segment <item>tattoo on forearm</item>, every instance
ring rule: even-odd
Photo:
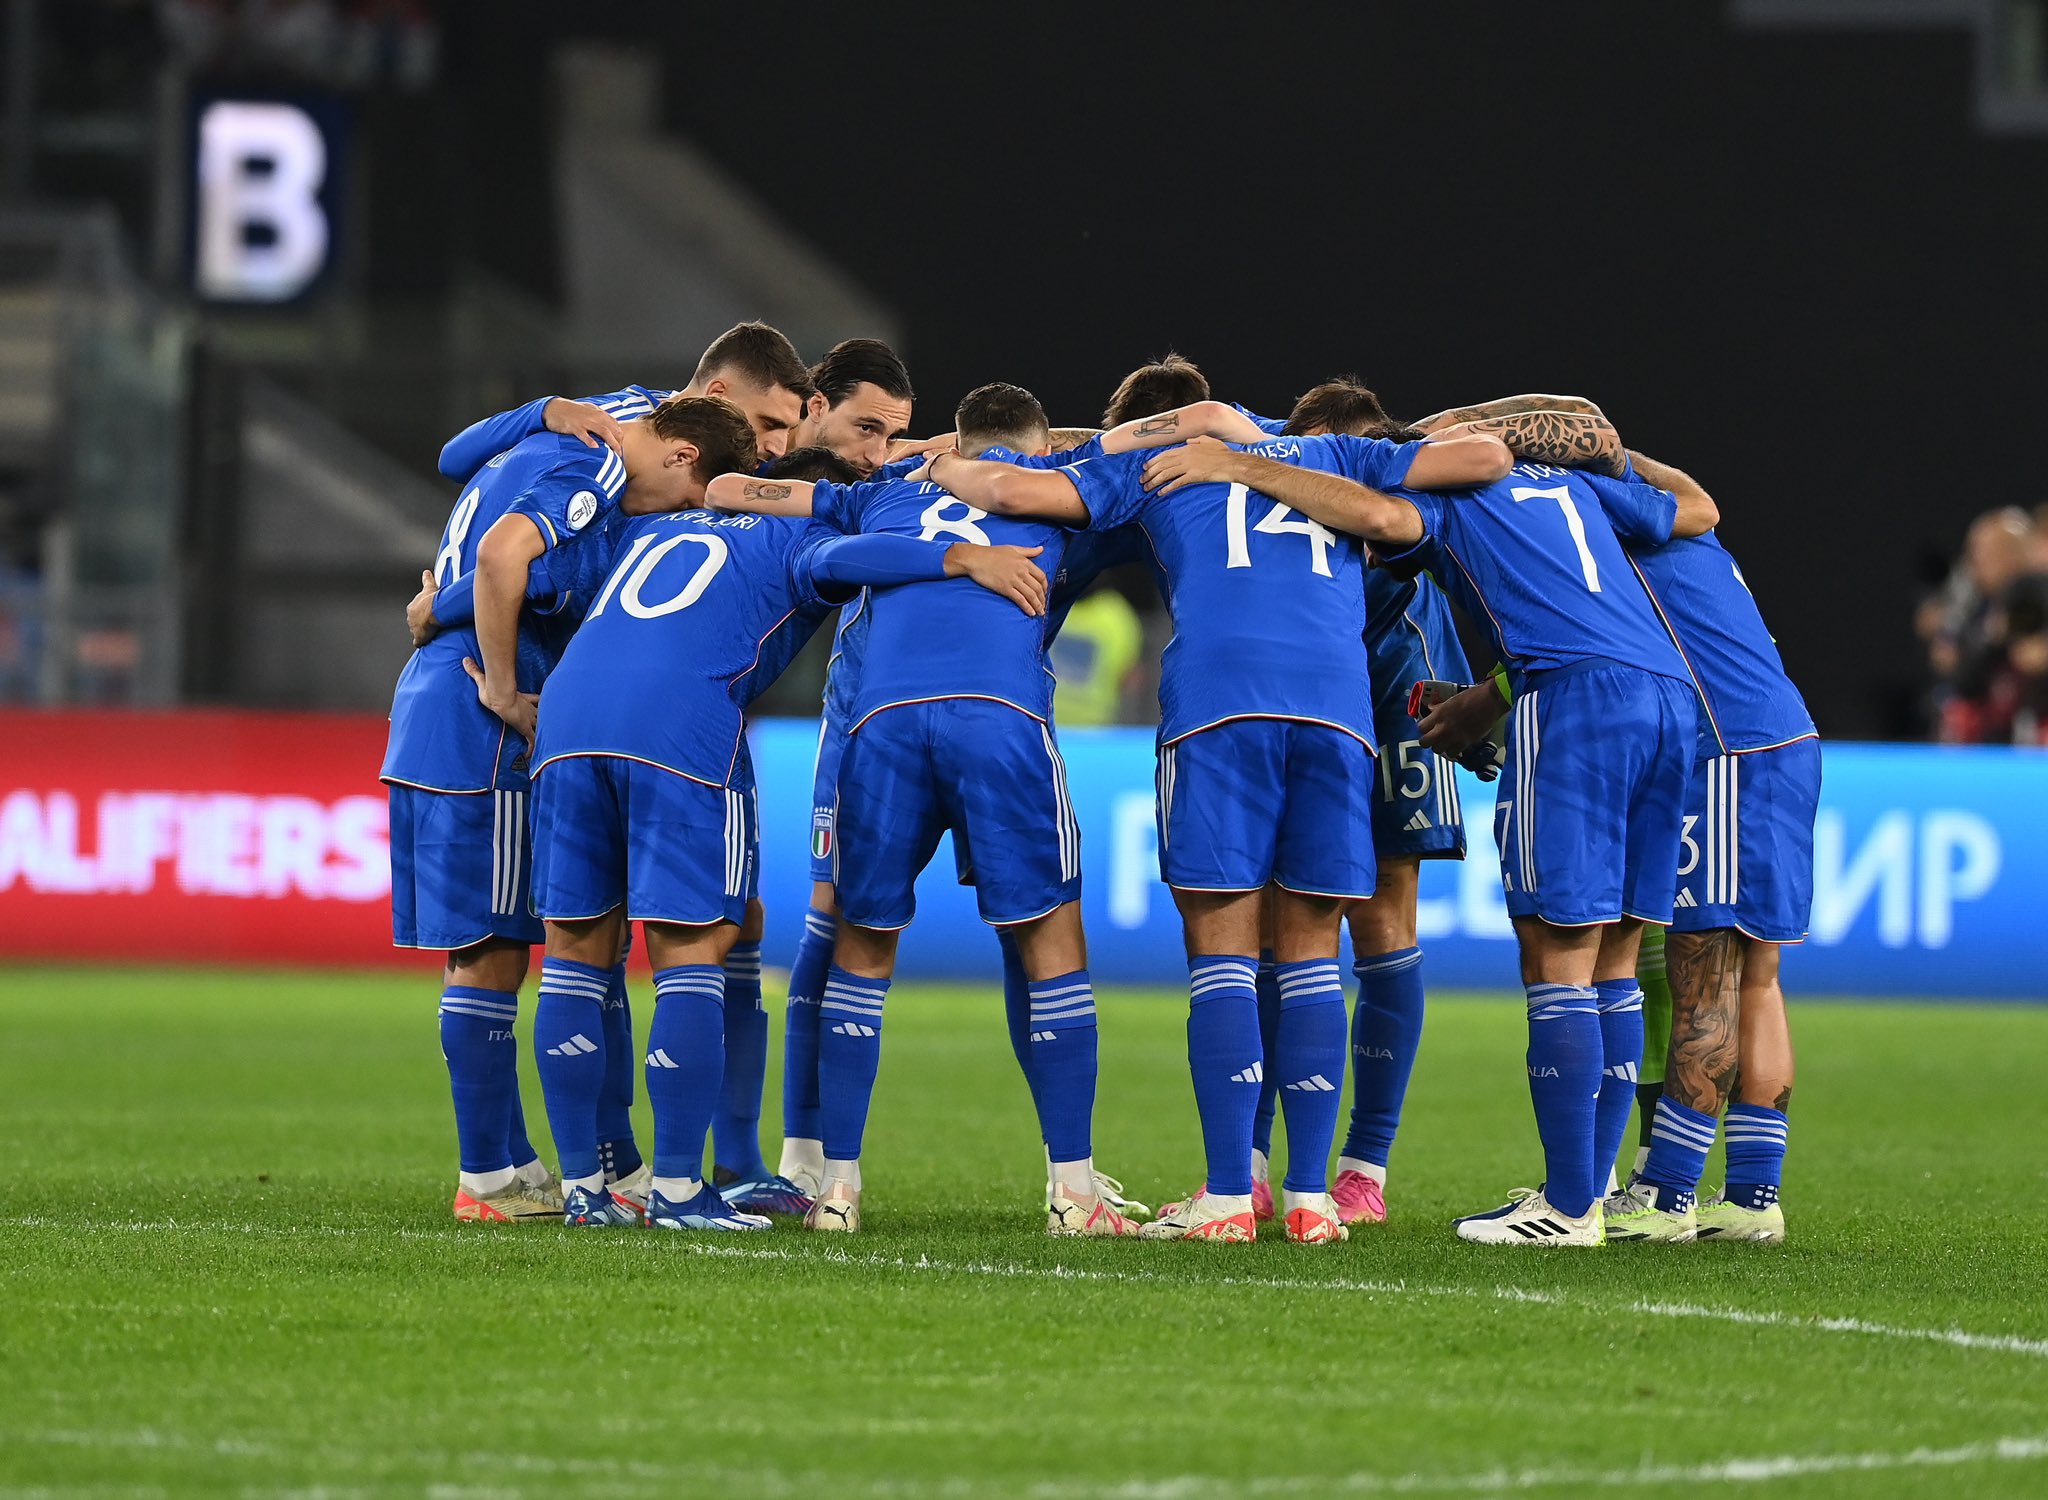
[[[1583,467],[1616,477],[1624,471],[1625,453],[1614,426],[1605,417],[1555,411],[1535,411],[1474,421],[1472,430],[1498,436],[1519,459],[1565,467]]]
[[[1551,411],[1600,416],[1599,407],[1580,398],[1537,394],[1530,394],[1497,399],[1462,408],[1454,408],[1425,419],[1424,424],[1432,430],[1438,427],[1539,411]]]
[[[786,483],[750,480],[742,486],[742,497],[750,501],[777,502],[788,499],[793,492],[793,486]]]
[[[1050,444],[1052,452],[1065,452],[1083,445],[1090,440],[1100,435],[1098,428],[1059,428],[1050,430]]]
[[[1134,436],[1145,437],[1176,433],[1179,427],[1179,413],[1168,413],[1147,419],[1137,425],[1133,430]]]
[[[1666,940],[1673,1002],[1672,1031],[1666,1071],[1665,1091],[1687,1107],[1717,1116],[1734,1088],[1739,1061],[1740,990],[1744,950],[1739,934],[1730,929],[1722,929],[1696,934],[1671,933]]]

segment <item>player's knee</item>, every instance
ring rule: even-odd
[[[765,905],[758,897],[748,901],[743,921],[738,931],[736,942],[759,943],[765,934]]]
[[[450,985],[510,992],[515,991],[524,983],[530,964],[530,948],[524,944],[511,943],[501,939],[488,939],[483,942],[450,953],[446,961],[445,982]]]
[[[814,882],[810,904],[813,909],[824,915],[837,916],[839,912],[836,888],[831,882]]]
[[[892,973],[900,933],[894,930],[861,927],[849,922],[840,922],[834,952],[834,964],[847,973],[863,977],[888,978]]]

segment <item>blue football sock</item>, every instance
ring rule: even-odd
[[[1274,1059],[1281,1011],[1280,993],[1276,978],[1276,961],[1272,950],[1262,950],[1258,965],[1256,985],[1262,1053],[1266,1059]],[[1269,1070],[1261,1086],[1253,1123],[1252,1143],[1255,1150],[1270,1158],[1272,1154],[1271,1142],[1278,1095],[1277,1073]]]
[[[833,964],[828,970],[820,1012],[819,1062],[821,1137],[827,1161],[850,1161],[859,1159],[879,1063],[883,1011],[890,980],[851,975]]]
[[[1088,971],[1081,970],[1028,984],[1029,1026],[1027,1045],[1030,1050],[1034,1098],[1038,1106],[1042,1135],[1052,1162],[1077,1162],[1092,1156],[1092,1115],[1096,1096],[1098,1065],[1097,1013]]]
[[[523,1167],[538,1161],[538,1152],[532,1145],[526,1129],[520,1086],[517,1074],[517,1050],[515,1041],[513,1052],[513,1076],[508,1087],[507,1134],[507,1153],[510,1160],[516,1167]]]
[[[1239,1196],[1251,1193],[1252,1122],[1265,1069],[1258,1022],[1257,961],[1248,955],[1201,955],[1189,958],[1190,1008],[1187,1030],[1189,1064],[1205,1147],[1207,1191],[1214,1194]]]
[[[1529,1034],[1526,1062],[1532,1101],[1545,1160],[1545,1197],[1559,1212],[1575,1218],[1585,1215],[1604,1185],[1604,1173],[1596,1180],[1594,1165],[1596,1119],[1603,1053],[1595,989],[1548,982],[1526,986]]]
[[[628,1177],[643,1165],[631,1117],[638,1062],[624,961],[611,968],[602,1019],[605,1048],[605,1077],[597,1108],[597,1128],[601,1165],[609,1181]]]
[[[1717,1126],[1716,1117],[1680,1104],[1667,1094],[1659,1098],[1653,1121],[1651,1145],[1642,1170],[1642,1180],[1656,1189],[1656,1207],[1671,1211],[1682,1211],[1693,1203],[1706,1158],[1713,1144]]]
[[[1636,1091],[1646,1038],[1643,988],[1634,976],[1595,983],[1604,1062],[1596,1111],[1595,1170],[1604,1188],[1607,1172],[1615,1166],[1637,1098]]]
[[[588,1178],[602,1173],[598,1116],[609,1066],[609,1038],[604,1019],[611,981],[610,971],[568,959],[545,957],[533,1025],[535,1059],[550,1127],[565,1182]]]
[[[783,1102],[784,1137],[811,1140],[820,1139],[818,1063],[819,1035],[819,1004],[836,937],[836,918],[809,907],[791,968],[785,1023]]]
[[[1319,1193],[1327,1190],[1327,1168],[1339,1113],[1347,1037],[1344,987],[1336,957],[1279,964],[1275,971],[1281,1006],[1274,1049],[1268,1060],[1268,1076],[1278,1080],[1287,1133],[1288,1161],[1283,1187],[1295,1193]]]
[[[654,973],[656,998],[645,1063],[646,1090],[654,1115],[653,1176],[690,1179],[701,1177],[705,1138],[715,1108],[724,1067],[722,1042],[724,975],[717,965],[697,964],[660,968]]]
[[[448,1069],[456,1121],[461,1172],[476,1174],[495,1172],[513,1166],[509,1138],[510,1112],[517,1099],[517,1065],[514,1029],[517,1012],[517,992],[449,985],[444,991],[439,1006],[440,1043]]]
[[[1424,1015],[1423,954],[1419,947],[1410,947],[1356,960],[1353,968],[1360,987],[1351,1030],[1354,1098],[1342,1156],[1383,1167],[1387,1165],[1420,1042]]]
[[[1032,1028],[1032,990],[1015,940],[1009,929],[998,929],[997,933],[1001,957],[1005,1016],[1011,1046],[1019,1066],[1032,1088],[1035,1104],[1037,1095],[1030,1035]]]
[[[770,1175],[760,1149],[760,1121],[767,1057],[768,1020],[762,1001],[760,944],[744,943],[730,949],[723,966],[724,995],[725,1064],[718,1107],[712,1121],[714,1161],[718,1167],[735,1173],[738,1181],[761,1181]]]
[[[1726,1200],[1743,1208],[1763,1209],[1778,1201],[1783,1162],[1787,1150],[1789,1121],[1786,1113],[1764,1106],[1736,1103],[1728,1108],[1724,1129],[1726,1145]]]

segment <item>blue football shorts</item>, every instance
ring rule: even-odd
[[[1733,754],[1700,756],[1693,767],[1682,833],[1673,929],[1686,932],[1733,928],[1764,942],[1799,942],[1806,936],[1812,907],[1814,827],[1822,779],[1822,755],[1819,739],[1809,738],[1773,748]]]
[[[577,755],[549,762],[534,783],[534,902],[544,919],[567,921],[596,917],[624,905],[628,919],[694,925],[742,921],[752,878],[751,796],[744,787],[712,786],[647,763],[610,755]]]
[[[822,721],[814,768],[810,850],[810,878],[815,883],[837,884],[838,779],[848,737],[845,726],[828,714]]]
[[[843,917],[861,927],[892,929],[908,926],[915,913],[915,883],[948,829],[971,850],[979,915],[993,926],[1030,921],[1080,896],[1080,837],[1056,740],[1049,725],[1015,707],[992,700],[951,698],[886,708],[867,717],[848,738],[838,781],[838,891]]]
[[[1297,720],[1242,717],[1212,726],[1160,746],[1156,792],[1161,877],[1175,889],[1229,891],[1259,890],[1272,881],[1299,893],[1359,899],[1371,895],[1377,883],[1372,811],[1376,793],[1373,753],[1359,738],[1330,725]]]
[[[446,793],[390,783],[388,790],[394,945],[452,952],[491,938],[530,944],[543,941],[544,931],[532,905],[532,830],[526,789],[473,793]]]
[[[1430,639],[1415,619],[1404,613],[1384,638],[1369,642],[1375,737],[1379,750],[1373,802],[1373,841],[1379,857],[1464,858],[1466,841],[1455,763],[1422,746],[1417,720],[1408,713],[1410,690],[1417,680],[1464,681],[1470,672],[1456,640]]]
[[[1661,923],[1670,921],[1675,891],[1679,844],[1696,737],[1696,698],[1691,683],[1600,660],[1531,676],[1520,688],[1510,713],[1506,762],[1497,795],[1496,822],[1507,910],[1512,917],[1534,916],[1560,927],[1604,924],[1630,916]]]

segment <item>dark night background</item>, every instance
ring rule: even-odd
[[[1694,470],[1723,503],[1724,529],[1827,733],[1896,733],[1918,676],[1909,612],[1932,556],[1951,552],[1970,516],[1993,504],[2040,499],[2032,477],[2048,244],[2048,141],[1984,135],[1971,116],[1968,41],[1961,33],[1747,30],[1717,7],[1607,4],[1556,8],[1461,4],[1286,7],[964,7],[916,33],[861,10],[809,7],[770,35],[753,7],[687,7],[663,35],[668,118],[902,313],[924,429],[939,429],[958,395],[987,378],[1011,379],[1038,391],[1058,422],[1092,422],[1122,371],[1170,347],[1199,361],[1220,394],[1275,412],[1314,379],[1357,370],[1403,415],[1523,389],[1570,391],[1597,398],[1631,444]]]

